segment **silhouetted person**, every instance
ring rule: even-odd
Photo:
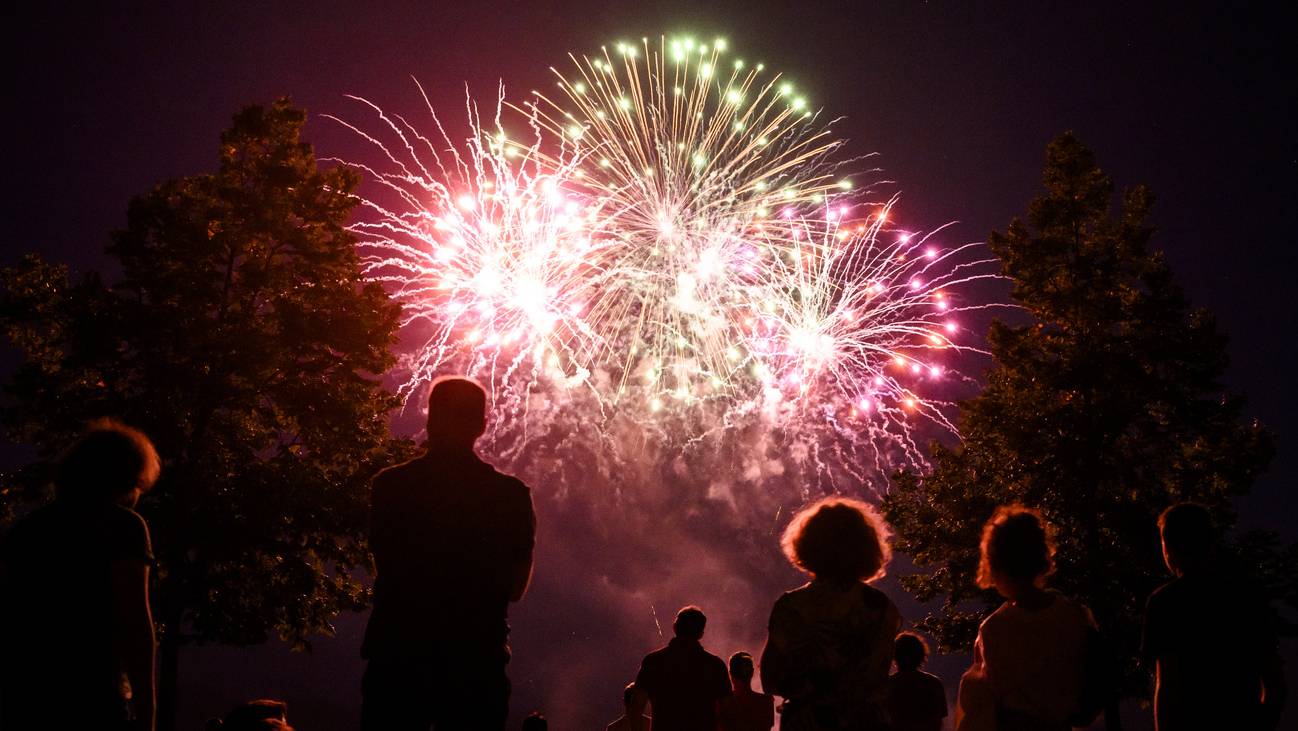
[[[894,661],[898,671],[888,678],[888,700],[887,707],[891,723],[891,731],[940,731],[948,711],[945,691],[940,678],[921,670],[928,656],[928,647],[921,637],[913,633],[903,632],[897,636],[894,645]]]
[[[1026,731],[1066,731],[1082,707],[1087,653],[1096,626],[1088,608],[1046,588],[1047,577],[1053,572],[1054,539],[1052,529],[1038,511],[1018,505],[1000,506],[983,529],[977,581],[980,588],[994,588],[1007,600],[981,624],[975,644],[973,665],[961,679],[955,724],[958,731],[989,731],[1000,727]]]
[[[535,711],[525,717],[522,723],[522,731],[548,731],[548,723],[543,714],[538,711]]]
[[[110,420],[97,421],[62,457],[55,476],[56,500],[16,522],[0,549],[1,614],[3,679],[0,684],[1,727],[9,731],[51,728],[51,718],[59,728],[152,730],[155,721],[154,628],[148,601],[149,571],[154,562],[148,526],[134,508],[140,496],[151,488],[160,474],[160,460],[145,434]]]
[[[1164,510],[1159,520],[1165,562],[1176,578],[1156,590],[1147,601],[1141,655],[1156,675],[1155,712],[1158,731],[1208,728],[1252,730],[1276,728],[1287,694],[1274,629],[1274,616],[1256,588],[1236,571],[1225,569],[1216,553],[1216,534],[1211,515],[1203,506],[1185,502]]]
[[[730,684],[725,663],[718,657],[707,652],[700,643],[707,622],[704,613],[697,606],[687,606],[678,612],[673,627],[675,635],[668,645],[651,653],[644,658],[635,682],[635,693],[627,715],[633,718],[642,715],[647,701],[651,707],[653,731],[717,731],[717,702],[730,694]]]
[[[376,563],[374,605],[361,651],[368,663],[363,682],[362,728],[372,731],[479,729],[502,729],[507,719],[510,684],[505,670],[509,659],[507,606],[523,597],[531,575],[535,522],[529,488],[516,478],[498,472],[474,453],[474,443],[486,428],[486,394],[476,382],[461,378],[442,378],[433,383],[429,399],[427,451],[423,456],[380,472],[373,480],[370,540]]]
[[[722,731],[769,731],[774,724],[774,697],[769,694],[755,692],[751,687],[755,669],[752,656],[746,652],[737,652],[729,659],[729,672],[732,692],[730,696],[722,699],[719,706],[720,724]]]
[[[856,500],[826,497],[796,514],[782,536],[782,546],[792,565],[812,575],[812,581],[779,597],[771,611],[768,638],[761,660],[761,677],[764,690],[785,697],[780,727],[824,731],[843,728],[858,731],[886,728],[886,684],[892,656],[893,640],[901,626],[901,616],[891,600],[868,583],[884,576],[890,556],[887,525],[871,506]]]
[[[606,731],[648,731],[650,727],[650,719],[640,711],[633,714],[631,709],[636,696],[636,685],[632,683],[626,686],[623,692],[624,715],[611,723],[606,727]]]

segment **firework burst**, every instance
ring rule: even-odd
[[[924,385],[948,376],[943,354],[968,348],[958,341],[961,285],[993,275],[987,262],[888,225],[895,198],[871,203],[837,157],[843,143],[793,85],[760,65],[730,57],[724,40],[661,39],[619,44],[555,70],[559,92],[509,103],[500,91],[486,121],[471,98],[465,103],[472,134],[456,144],[428,106],[438,134],[432,140],[409,123],[361,99],[382,122],[379,135],[345,123],[380,151],[382,163],[358,166],[387,192],[361,200],[367,214],[354,226],[368,276],[384,283],[404,308],[405,326],[421,340],[406,360],[405,395],[444,370],[467,372],[489,384],[499,408],[534,420],[548,417],[534,408],[537,393],[549,403],[576,403],[560,395],[579,391],[601,420],[627,413],[666,443],[687,444],[740,426],[776,425],[797,442],[847,444],[854,477],[921,459],[910,430],[917,419],[952,429],[941,401],[923,393]]]

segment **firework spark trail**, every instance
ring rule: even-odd
[[[423,340],[405,362],[407,399],[436,374],[449,370],[471,373],[487,383],[498,407],[527,421],[551,418],[555,408],[596,408],[599,420],[626,413],[666,444],[691,445],[758,424],[780,429],[793,452],[819,472],[839,471],[858,481],[922,459],[911,428],[919,418],[953,431],[945,404],[920,390],[947,375],[942,354],[974,349],[958,342],[960,313],[982,306],[964,303],[959,290],[973,281],[996,276],[989,260],[970,257],[970,246],[943,249],[926,236],[889,228],[896,199],[868,203],[834,157],[843,145],[787,80],[728,56],[726,44],[662,38],[576,57],[567,73],[555,69],[559,94],[552,99],[536,91],[521,104],[507,103],[501,90],[485,123],[474,100],[465,100],[471,135],[454,142],[424,97],[440,139],[433,141],[404,119],[353,96],[380,120],[379,134],[337,119],[379,151],[380,164],[354,165],[380,186],[387,204],[363,197],[364,217],[354,225],[365,271],[403,304],[404,325]]]

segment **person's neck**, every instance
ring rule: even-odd
[[[1042,609],[1049,605],[1054,600],[1049,592],[1035,585],[1029,585],[1017,591],[1010,601],[1014,606],[1031,611]]]
[[[751,687],[751,681],[746,682],[738,680],[732,678],[732,690],[734,695],[746,695],[751,694],[754,692]]]
[[[466,442],[442,439],[431,439],[426,444],[427,452],[439,454],[470,454],[475,452],[474,446],[474,442]]]

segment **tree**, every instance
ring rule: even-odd
[[[898,534],[897,546],[927,572],[902,577],[903,585],[922,601],[943,600],[921,624],[948,650],[969,649],[980,621],[999,601],[974,583],[981,526],[997,505],[1017,501],[1040,508],[1059,529],[1055,586],[1089,605],[1126,660],[1128,693],[1143,693],[1145,685],[1134,664],[1146,595],[1165,579],[1155,516],[1174,501],[1195,500],[1212,507],[1227,525],[1234,521],[1229,498],[1246,493],[1273,456],[1272,438],[1259,424],[1242,421],[1242,400],[1224,392],[1220,381],[1227,363],[1226,341],[1208,312],[1191,309],[1160,253],[1149,248],[1153,229],[1145,222],[1154,198],[1143,186],[1128,190],[1116,215],[1111,210],[1114,186],[1085,147],[1069,133],[1049,144],[1043,180],[1046,192],[1030,204],[1026,223],[1015,219],[1004,234],[993,231],[989,243],[1013,283],[1012,296],[1034,321],[1024,325],[994,322],[987,337],[994,362],[984,392],[961,405],[959,446],[933,445],[929,474],[898,473],[883,510]]]
[[[363,541],[368,479],[378,467],[409,451],[409,444],[390,437],[386,417],[396,403],[378,378],[391,364],[399,311],[378,285],[363,281],[352,235],[345,229],[357,177],[343,169],[319,170],[311,146],[300,139],[306,113],[284,100],[241,110],[222,137],[217,172],[166,182],[131,202],[126,229],[115,234],[107,251],[121,266],[122,280],[108,287],[94,274],[73,286],[66,268],[29,256],[3,274],[0,325],[25,358],[7,386],[4,425],[12,439],[37,446],[37,460],[6,477],[0,489],[7,511],[22,499],[40,499],[52,459],[93,416],[114,415],[152,435],[165,462],[162,479],[140,507],[152,527],[159,565],[153,598],[160,631],[159,718],[164,727],[173,723],[178,650],[184,642],[261,643],[273,634],[301,648],[312,634],[327,633],[337,611],[364,607],[368,597],[360,578],[370,561]]]

